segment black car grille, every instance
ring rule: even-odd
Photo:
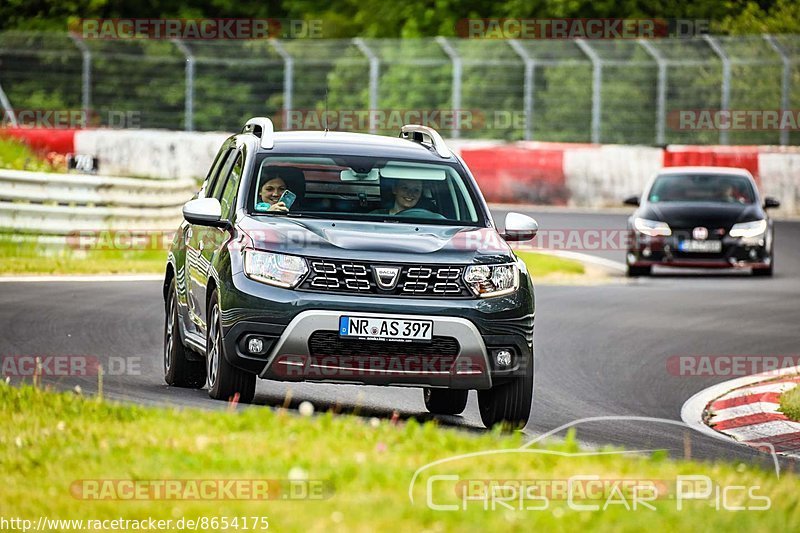
[[[300,290],[350,294],[366,294],[383,296],[468,298],[475,297],[461,278],[465,267],[456,265],[404,264],[381,263],[377,264],[326,259],[308,258],[309,274],[299,287]],[[376,269],[381,267],[398,268],[399,272],[395,285],[391,288],[384,289],[377,284]]]
[[[458,356],[460,348],[458,341],[451,337],[435,336],[429,343],[409,342],[396,342],[372,340],[342,339],[337,332],[325,331],[317,331],[310,336],[308,346],[312,364],[332,365],[354,369],[365,372],[386,370],[424,372],[450,372]]]

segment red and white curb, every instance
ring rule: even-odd
[[[778,410],[781,394],[800,385],[800,367],[794,367],[736,379],[715,385],[696,394],[683,405],[681,416],[685,423],[705,434],[727,440],[732,439],[742,444],[795,458],[800,458],[800,422],[793,422]]]

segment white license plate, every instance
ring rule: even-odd
[[[704,252],[708,253],[721,252],[722,248],[722,242],[717,240],[706,241],[688,240],[684,240],[679,243],[679,250],[683,252]]]
[[[428,341],[432,339],[432,321],[428,320],[398,319],[389,319],[369,317],[341,316],[339,322],[339,333],[341,337],[349,337],[363,339],[377,339],[393,341]]]

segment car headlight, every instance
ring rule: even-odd
[[[735,224],[731,229],[729,233],[731,237],[752,238],[760,236],[765,233],[767,226],[767,221],[764,219],[748,222]]]
[[[490,297],[499,296],[511,293],[515,291],[519,288],[519,270],[516,264],[504,264],[500,265],[476,265],[467,267],[464,276],[464,280],[475,295],[481,297]]]
[[[309,270],[304,259],[297,256],[251,250],[245,250],[244,257],[244,271],[249,278],[278,287],[291,288],[297,285]]]
[[[670,236],[672,233],[668,224],[664,222],[645,219],[636,217],[634,220],[634,227],[637,232],[650,236]]]

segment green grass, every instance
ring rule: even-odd
[[[167,254],[166,250],[155,249],[139,250],[82,250],[73,248],[66,244],[45,244],[40,242],[36,236],[0,234],[0,275],[35,275],[92,274],[128,274],[163,273],[165,267]]]
[[[163,273],[167,250],[154,249],[140,250],[78,250],[64,244],[57,245],[40,243],[36,236],[0,234],[0,275],[73,274],[116,274]],[[549,255],[530,252],[517,252],[536,279],[558,276],[578,276],[584,274],[584,266],[579,262]]]
[[[324,413],[308,418],[281,409],[259,408],[214,412],[120,405],[67,393],[51,393],[28,386],[17,388],[0,383],[0,464],[4,473],[0,502],[3,517],[74,519],[237,517],[268,516],[270,529],[294,531],[412,531],[587,530],[639,531],[645,525],[652,531],[791,530],[800,522],[800,499],[795,475],[785,473],[779,480],[774,473],[743,464],[706,464],[668,460],[661,452],[649,457],[638,455],[573,456],[538,453],[502,453],[448,462],[424,471],[413,486],[414,504],[407,495],[414,472],[427,463],[467,453],[517,449],[523,441],[521,434],[474,433],[442,428],[431,422],[377,420]],[[665,497],[651,502],[655,509],[628,510],[619,503],[604,510],[581,512],[554,498],[544,510],[485,508],[479,502],[469,502],[466,511],[437,511],[426,506],[426,486],[432,475],[456,475],[461,479],[565,480],[574,475],[594,475],[610,479],[653,479],[673,486],[678,475],[706,475],[718,486],[758,486],[754,494],[771,498],[770,511],[715,511],[712,499],[686,501],[681,512],[674,498]],[[324,486],[325,499],[255,501],[230,498],[208,501],[145,498],[137,501],[81,498],[83,487],[106,480],[206,480],[213,479],[281,480],[308,478],[312,486]],[[434,481],[434,504],[456,504],[453,481]],[[574,438],[547,447],[550,452],[572,453],[579,450]],[[743,500],[737,491],[736,505],[763,505],[763,501]],[[603,505],[605,498],[579,503]],[[525,506],[538,506],[540,501],[527,500]]]
[[[780,398],[780,411],[784,413],[789,419],[796,421],[800,421],[800,385],[782,394]]]
[[[49,158],[43,157],[31,149],[23,142],[14,139],[4,138],[0,138],[0,168],[45,172],[66,172],[66,161],[63,155],[54,154]]]
[[[534,279],[548,276],[561,275],[581,275],[585,273],[584,266],[580,262],[551,255],[532,252],[514,251],[523,260],[534,277]]]

